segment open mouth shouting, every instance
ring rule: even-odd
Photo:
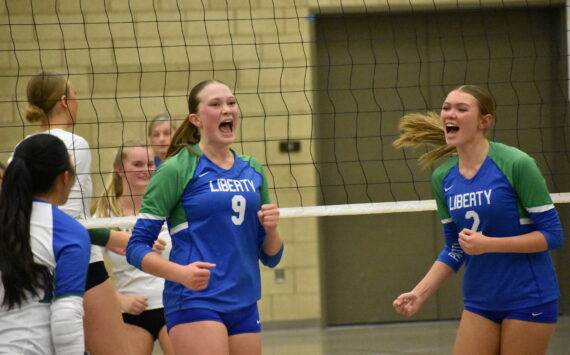
[[[445,130],[447,134],[451,134],[456,133],[459,131],[459,127],[456,125],[451,123],[447,123],[445,126]]]
[[[219,128],[221,132],[226,134],[230,134],[233,132],[234,122],[232,119],[226,119],[220,123]]]

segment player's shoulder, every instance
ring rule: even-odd
[[[234,153],[236,157],[236,158],[242,161],[258,171],[262,171],[262,165],[259,161],[259,160],[252,156],[243,154],[239,154],[235,152]]]
[[[59,208],[57,206],[51,205],[52,216],[53,220],[53,229],[54,245],[80,245],[85,248],[90,249],[90,239],[86,228],[82,224]]]
[[[55,223],[65,226],[66,229],[76,232],[87,233],[87,232],[84,226],[74,218],[56,206],[52,205],[52,212],[53,218]]]
[[[440,181],[444,179],[445,177],[453,167],[457,164],[458,160],[458,156],[457,155],[453,155],[446,160],[433,171],[432,176],[432,180],[435,181]]]
[[[531,157],[527,153],[515,147],[507,145],[503,143],[498,142],[494,142],[490,141],[490,148],[489,155],[493,156],[497,156],[501,158],[508,159],[514,159],[512,158],[521,159],[528,159]]]
[[[184,171],[189,168],[193,168],[202,155],[202,153],[193,146],[187,146],[174,155],[175,156],[170,157],[163,162],[157,170],[156,175],[157,173],[170,175],[173,174],[177,174]]]
[[[511,167],[523,166],[527,164],[535,164],[535,160],[531,156],[525,152],[515,147],[507,145],[502,143],[496,142],[490,142],[489,157],[500,167],[504,169]]]
[[[47,131],[43,132],[43,133],[52,135],[57,137],[65,143],[68,148],[73,149],[89,147],[89,144],[86,139],[76,133],[67,131],[63,129],[58,128],[54,129],[51,129]]]

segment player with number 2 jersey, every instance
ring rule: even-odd
[[[558,214],[549,195],[545,181],[535,161],[520,149],[487,140],[485,133],[494,121],[495,103],[493,96],[483,86],[463,85],[449,92],[444,101],[439,115],[414,113],[403,117],[400,126],[403,132],[394,145],[399,146],[412,146],[425,143],[438,147],[420,157],[420,163],[427,167],[443,156],[449,158],[431,174],[435,198],[445,237],[445,247],[424,277],[411,291],[402,293],[392,303],[397,313],[412,317],[432,295],[465,263],[463,282],[464,308],[455,341],[453,355],[503,354],[542,354],[546,352],[557,322],[559,290],[550,252],[562,245],[564,236]]]
[[[466,179],[459,173],[457,156],[450,158],[433,173],[433,185],[439,214],[441,218],[446,239],[446,247],[437,258],[457,271],[464,262],[466,266],[463,282],[465,306],[493,310],[504,310],[534,306],[556,300],[559,295],[557,282],[549,250],[536,253],[487,253],[479,255],[464,255],[458,243],[458,234],[464,227],[495,238],[515,236],[538,230],[545,236],[550,250],[559,247],[561,242],[561,225],[544,180],[534,160],[518,149],[495,142],[490,142],[489,153],[476,175],[470,179]]]

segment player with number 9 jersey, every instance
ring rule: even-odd
[[[281,259],[283,244],[278,228],[279,208],[269,202],[267,182],[260,163],[251,157],[237,154],[230,147],[235,141],[240,118],[237,99],[228,86],[216,80],[206,80],[195,85],[190,92],[188,100],[189,114],[175,132],[167,153],[167,159],[152,177],[142,202],[139,216],[127,248],[127,261],[144,271],[166,279],[163,300],[166,324],[175,352],[187,354],[221,353],[228,354],[261,354],[261,323],[257,302],[261,297],[259,261],[270,267],[276,266]],[[173,241],[169,260],[164,260],[150,249],[165,220]],[[239,341],[230,340],[238,335]]]
[[[261,296],[258,258],[268,266],[276,266],[282,253],[269,257],[263,254],[261,247],[265,236],[265,231],[258,221],[257,212],[262,204],[270,203],[265,175],[259,162],[253,158],[236,154],[234,166],[228,171],[211,162],[207,156],[202,154],[198,145],[187,147],[161,165],[152,178],[144,198],[138,222],[130,242],[133,246],[129,251],[129,261],[139,268],[142,258],[152,250],[145,246],[152,244],[166,219],[171,235],[173,247],[170,256],[170,261],[183,265],[198,261],[216,262],[207,289],[197,292],[191,290],[178,283],[166,280],[164,298],[165,313],[182,308],[205,308],[223,312],[230,312],[254,304]]]

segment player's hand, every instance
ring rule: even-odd
[[[192,290],[197,291],[205,289],[208,285],[209,280],[211,275],[210,269],[216,267],[216,264],[206,262],[198,261],[185,266],[184,265],[185,270],[183,278],[181,282],[184,286]]]
[[[409,293],[404,293],[397,297],[393,302],[393,306],[396,311],[401,314],[407,316],[411,316],[415,314],[421,307],[422,303],[420,297],[416,294],[412,292],[407,292]]]
[[[166,246],[166,242],[165,240],[161,238],[157,238],[154,243],[153,245],[153,249],[156,253],[161,254],[164,250]]]
[[[259,221],[266,231],[267,232],[277,229],[279,222],[279,216],[280,212],[276,204],[264,204],[258,212]]]
[[[488,237],[487,237],[480,233],[469,229],[464,228],[458,235],[458,240],[461,247],[463,251],[469,255],[478,255],[483,254],[487,252],[487,243]]]
[[[142,313],[148,306],[148,298],[143,296],[132,296],[122,295],[118,297],[121,309],[127,313],[134,315],[138,315]]]

